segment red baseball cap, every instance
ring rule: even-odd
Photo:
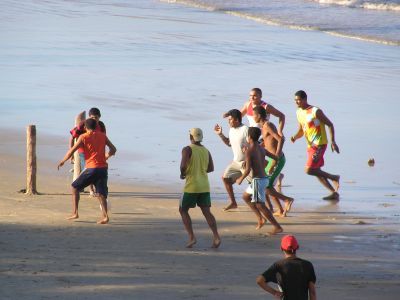
[[[286,251],[290,251],[297,250],[299,247],[299,245],[296,239],[293,235],[287,235],[283,237],[281,241],[281,249]]]

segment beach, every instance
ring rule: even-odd
[[[231,108],[240,108],[247,99],[250,88],[259,87],[263,90],[263,98],[286,114],[284,153],[287,159],[282,192],[296,199],[288,218],[279,219],[285,232],[296,235],[300,244],[299,256],[314,262],[317,278],[318,299],[397,299],[400,291],[399,237],[400,195],[400,160],[397,154],[399,121],[400,48],[394,44],[334,36],[323,31],[301,30],[248,17],[248,11],[237,15],[228,10],[190,5],[197,1],[84,1],[28,1],[24,4],[8,0],[0,3],[0,70],[2,117],[0,123],[0,250],[0,299],[261,299],[269,297],[255,284],[255,278],[282,255],[279,246],[281,235],[267,238],[268,224],[256,232],[254,216],[239,197],[246,186],[234,187],[240,208],[233,212],[223,212],[227,197],[220,176],[233,155],[212,130],[217,122],[227,135],[228,125],[222,114]],[[117,155],[110,159],[109,172],[111,210],[110,225],[95,225],[100,213],[98,201],[82,195],[79,219],[71,222],[64,219],[71,211],[71,176],[69,164],[57,171],[57,164],[67,151],[69,134],[77,114],[94,106],[100,108],[109,137],[118,149]],[[186,237],[178,210],[183,184],[179,177],[180,150],[189,143],[188,132],[191,127],[203,128],[205,145],[213,155],[216,171],[210,174],[212,206],[223,239],[219,250],[210,250],[211,234],[199,210],[193,210],[194,229],[198,236],[198,243],[194,249],[185,249]],[[321,200],[326,192],[315,179],[304,174],[305,140],[291,144],[288,139],[297,129],[293,92],[303,88],[309,94],[309,102],[322,108],[335,125],[336,139],[341,151],[339,155],[327,151],[325,169],[341,175],[340,201],[334,204]],[[28,124],[37,125],[38,191],[42,194],[29,197],[17,192],[26,188],[25,130]],[[375,158],[375,166],[369,167],[366,161]]]
[[[75,221],[65,220],[72,208],[69,184],[72,176],[57,172],[53,161],[41,161],[39,166],[49,172],[41,172],[37,182],[39,195],[29,196],[16,192],[24,187],[24,160],[21,156],[2,155],[0,178],[2,194],[0,203],[1,219],[0,235],[1,265],[1,285],[2,299],[249,299],[263,299],[268,298],[255,282],[255,278],[271,264],[282,257],[279,247],[281,235],[270,237],[266,234],[272,227],[268,224],[256,232],[254,215],[242,201],[237,210],[228,213],[222,211],[223,203],[216,201],[212,206],[223,242],[218,250],[211,249],[212,236],[199,209],[192,210],[194,229],[199,241],[193,249],[185,249],[187,236],[182,226],[178,210],[180,191],[114,183],[110,185],[111,214],[109,225],[96,225],[100,213],[98,201],[83,193],[80,204],[80,218]],[[286,233],[294,234],[300,242],[299,256],[313,262],[317,277],[317,293],[319,299],[378,299],[384,295],[385,299],[397,299],[400,276],[397,259],[400,247],[399,219],[377,218],[373,214],[357,215],[341,211],[337,204],[306,208],[296,203],[288,218],[278,218]],[[387,204],[386,210],[396,209],[397,204]],[[1,135],[3,142],[8,137]]]

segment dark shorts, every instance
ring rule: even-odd
[[[184,192],[181,199],[180,203],[180,207],[185,208],[190,207],[188,208],[193,208],[197,206],[202,207],[211,207],[211,201],[210,194],[209,192],[199,193],[188,193]]]
[[[96,193],[100,194],[107,198],[108,194],[107,180],[108,180],[108,168],[89,168],[84,170],[76,180],[72,183],[72,187],[78,190],[82,190],[83,189],[93,183],[96,189]]]
[[[307,148],[307,158],[306,167],[310,169],[314,169],[321,168],[324,164],[324,154],[327,147],[327,145],[323,145],[319,146],[314,146]]]

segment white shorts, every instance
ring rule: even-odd
[[[268,185],[269,181],[268,177],[263,177],[265,178],[253,178],[251,184],[247,187],[246,192],[247,193],[252,195],[252,199],[251,202],[254,203],[265,203],[266,193],[266,188]]]
[[[232,182],[235,182],[242,174],[244,170],[243,167],[243,162],[240,162],[232,161],[226,168],[223,175],[223,178],[228,178],[232,180]]]

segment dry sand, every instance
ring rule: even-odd
[[[61,172],[56,172],[56,162],[39,161],[38,191],[43,194],[29,197],[16,192],[25,187],[25,163],[22,155],[4,154],[9,137],[2,135],[2,153],[0,157],[0,186],[2,193],[0,199],[0,299],[273,299],[256,286],[255,278],[276,260],[282,258],[279,249],[280,236],[268,237],[264,234],[271,228],[267,223],[259,232],[255,230],[255,218],[243,203],[235,212],[222,212],[222,203],[214,203],[212,210],[216,217],[223,243],[218,251],[210,249],[211,234],[198,209],[191,210],[198,242],[194,249],[185,249],[186,237],[178,211],[179,191],[167,191],[152,187],[128,186],[114,183],[110,183],[110,199],[112,203],[111,223],[107,225],[97,225],[96,221],[100,216],[98,201],[85,195],[81,196],[80,219],[68,222],[65,218],[71,211],[70,177],[65,168]],[[334,205],[317,210],[303,208],[296,202],[288,218],[280,219],[285,232],[295,234],[300,242],[299,256],[312,261],[316,269],[318,299],[397,299],[400,293],[399,234],[398,224],[382,223],[372,217],[353,216],[337,211]],[[9,143],[16,147],[24,146],[17,143]]]

